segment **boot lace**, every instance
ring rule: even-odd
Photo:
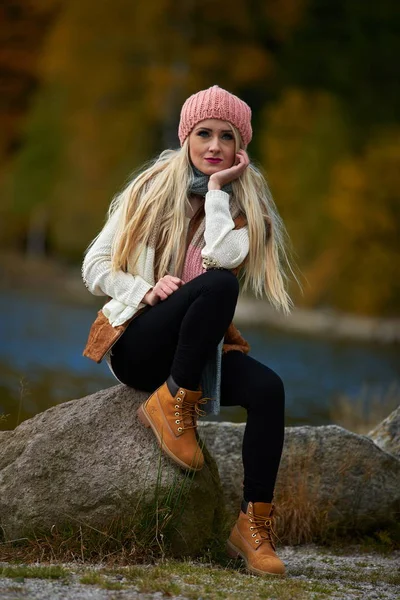
[[[183,402],[181,407],[182,423],[182,429],[197,428],[197,421],[198,417],[206,416],[206,411],[202,410],[198,405],[205,405],[210,398],[201,398],[195,403],[187,403]]]
[[[254,531],[253,536],[257,536],[255,542],[260,546],[265,542],[270,543],[274,551],[276,546],[275,541],[279,539],[276,533],[273,528],[272,521],[273,523],[272,513],[273,515],[273,508],[272,508],[270,516],[268,517],[253,514],[251,519],[252,527],[249,528]]]

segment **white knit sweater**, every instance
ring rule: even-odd
[[[93,295],[108,296],[112,298],[102,309],[112,325],[117,326],[129,319],[141,308],[145,306],[142,300],[148,291],[155,285],[154,274],[154,249],[145,245],[139,256],[134,273],[129,272],[111,272],[111,251],[120,211],[116,211],[92,244],[85,256],[82,267],[82,275],[86,286]],[[249,238],[247,226],[236,230],[229,208],[229,195],[221,190],[212,190],[205,195],[205,230],[204,235],[205,245],[201,252],[204,269],[212,265],[232,270],[243,262],[249,252]],[[209,365],[209,372],[216,371],[206,385],[202,380],[204,394],[206,395],[205,384],[208,388],[208,392],[214,401],[214,406],[207,412],[219,412],[219,385],[222,339],[215,357],[214,365]],[[180,276],[172,270],[171,274]],[[186,220],[189,226],[190,219]]]

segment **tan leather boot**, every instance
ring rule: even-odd
[[[197,417],[206,414],[198,406],[207,402],[202,396],[202,391],[192,391],[180,387],[174,397],[170,392],[166,381],[139,407],[137,414],[142,423],[147,427],[151,427],[163,451],[180,466],[191,471],[199,471],[204,465],[204,456],[196,438]]]
[[[272,521],[273,507],[272,503],[250,502],[249,501],[246,514],[242,510],[227,542],[227,553],[233,558],[241,557],[245,561],[247,570],[252,573],[257,575],[282,574],[285,572],[285,566],[275,553],[275,545],[272,537],[274,534],[272,527]]]

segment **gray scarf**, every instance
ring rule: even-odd
[[[193,165],[192,165],[192,178],[189,184],[189,194],[196,194],[201,196],[205,196],[208,191],[208,184],[210,176],[207,175],[202,172]],[[222,190],[232,196],[232,184],[228,183],[221,188]]]

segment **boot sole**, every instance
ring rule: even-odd
[[[137,415],[142,424],[147,428],[151,428],[156,438],[161,449],[178,465],[186,470],[193,472],[197,472],[201,470],[202,466],[198,468],[189,465],[185,463],[172,453],[166,445],[160,436],[156,427],[151,420],[151,419],[146,411],[143,403],[137,411]]]
[[[242,558],[246,566],[246,570],[252,574],[260,576],[267,576],[265,575],[271,576],[269,575],[281,577],[285,574],[283,573],[277,573],[265,571],[260,570],[253,567],[249,566],[247,559],[243,553],[235,546],[228,540],[226,547],[227,555],[234,559]]]

